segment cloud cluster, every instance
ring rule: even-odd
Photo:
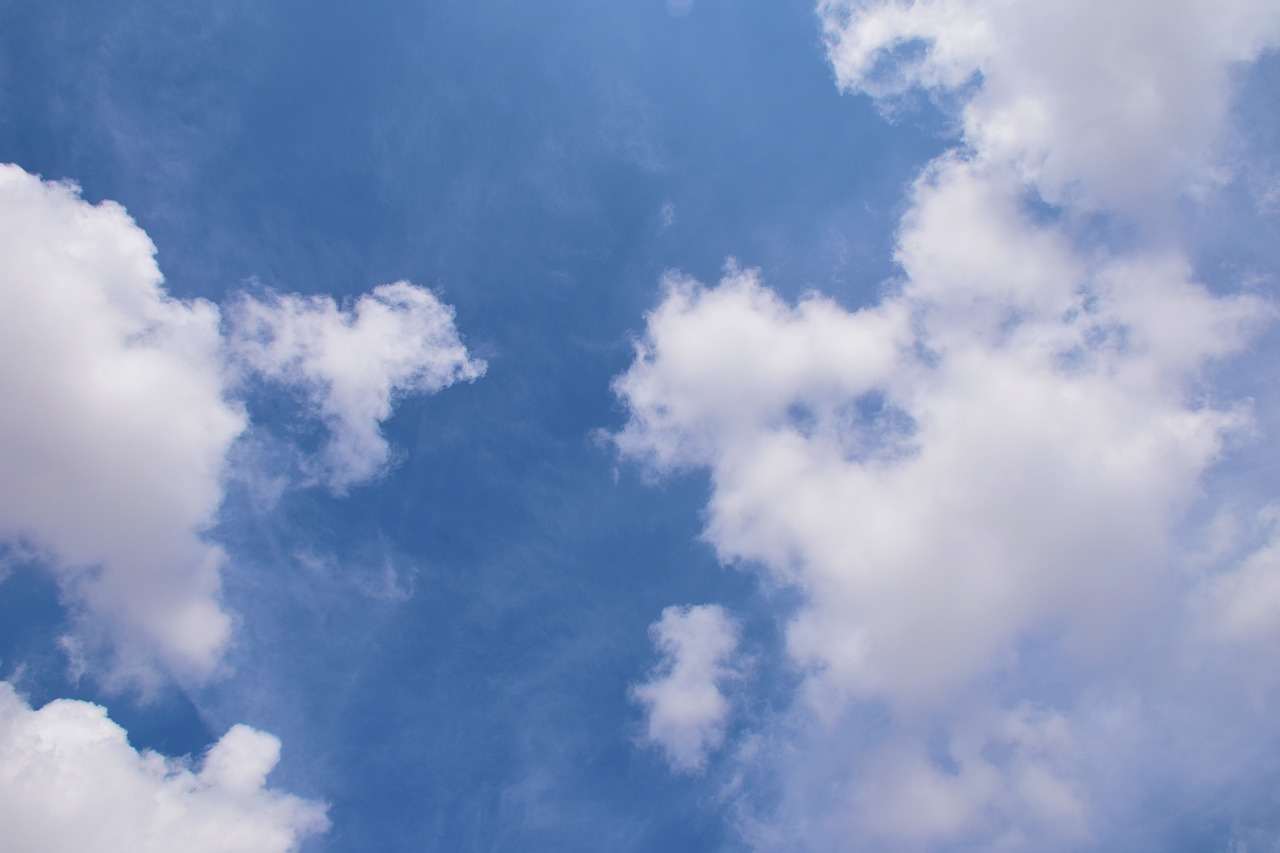
[[[278,761],[280,745],[276,738],[243,725],[234,727],[209,749],[198,768],[129,746],[125,731],[108,719],[104,708],[81,701],[57,700],[36,711],[29,707],[7,682],[0,682],[0,823],[4,828],[4,847],[12,853],[43,853],[50,850],[89,853],[284,853],[295,850],[302,839],[328,828],[324,807],[265,787],[266,777]]]
[[[721,689],[722,683],[737,674],[730,662],[739,643],[739,626],[717,604],[683,607],[669,606],[649,629],[655,648],[662,654],[662,660],[650,679],[632,688],[632,699],[645,707],[647,714],[646,742],[662,748],[673,770],[688,773],[698,772],[704,767],[708,753],[723,742],[725,725],[730,713],[730,704]]]
[[[343,312],[327,298],[287,295],[266,302],[241,297],[227,317],[208,300],[176,300],[166,292],[149,237],[112,201],[90,206],[71,183],[48,183],[14,165],[0,165],[0,444],[0,542],[53,572],[74,617],[74,634],[63,639],[74,663],[105,683],[150,688],[166,677],[197,683],[216,676],[234,624],[220,597],[220,571],[227,557],[207,533],[216,520],[229,476],[253,477],[236,466],[233,448],[250,423],[241,398],[255,377],[299,389],[331,435],[322,459],[313,465],[336,491],[369,480],[386,468],[390,450],[379,429],[402,395],[428,393],[483,373],[483,364],[469,358],[453,325],[453,313],[429,291],[403,281],[377,288]],[[208,752],[199,771],[151,753],[137,753],[99,706],[59,700],[35,712],[0,682],[0,816],[7,850],[287,851],[327,825],[322,807],[263,788],[280,748],[274,737],[237,725]]]
[[[426,289],[403,282],[377,287],[344,313],[327,297],[281,296],[267,302],[244,297],[235,303],[224,334],[221,310],[206,300],[183,301],[169,297],[154,258],[155,246],[118,204],[86,204],[73,184],[45,182],[11,164],[0,166],[0,417],[0,539],[22,545],[56,573],[81,622],[73,644],[83,649],[108,646],[114,654],[111,677],[146,684],[163,672],[200,681],[215,674],[231,631],[231,618],[218,601],[224,553],[206,535],[222,503],[230,450],[249,423],[240,395],[247,372],[304,392],[332,437],[317,467],[336,490],[371,479],[385,468],[390,450],[379,429],[402,395],[430,393],[483,372],[484,364],[469,358],[453,325],[453,312]]]
[[[905,282],[902,294],[861,312],[846,312],[820,297],[787,307],[749,272],[733,272],[713,290],[678,280],[652,315],[636,363],[616,383],[633,416],[617,440],[622,450],[663,464],[708,466],[715,482],[706,535],[724,559],[755,562],[806,593],[808,603],[789,625],[791,655],[814,671],[812,686],[842,696],[884,695],[905,701],[930,700],[984,672],[1019,634],[1047,620],[1092,633],[1127,615],[1122,606],[1168,559],[1168,534],[1229,432],[1248,422],[1245,410],[1213,407],[1189,392],[1197,369],[1240,345],[1260,306],[1252,297],[1213,298],[1170,258],[1143,258],[1076,272],[1028,222],[1003,257],[978,248],[983,266],[1017,271],[1017,277],[988,275],[939,280],[938,272],[973,268],[953,256],[975,250],[965,234],[927,234],[935,205],[988,236],[1009,225],[980,190],[959,175],[920,186],[916,224],[903,231]],[[1139,309],[1153,291],[1160,295],[1159,311]],[[1013,289],[1040,275],[1023,299]]]
[[[13,165],[0,166],[0,398],[0,536],[23,540],[38,551],[97,624],[110,624],[121,660],[129,669],[156,655],[166,668],[205,677],[214,671],[230,631],[230,618],[218,605],[220,550],[200,535],[219,509],[225,455],[247,423],[241,407],[226,398],[217,307],[205,301],[180,302],[166,295],[150,241],[117,204],[88,205],[71,184],[46,183]]]
[[[1275,639],[1275,546],[1268,546],[1239,567],[1195,565],[1184,553],[1188,513],[1202,497],[1202,481],[1233,439],[1255,429],[1247,402],[1219,398],[1212,380],[1275,313],[1270,303],[1253,293],[1216,294],[1198,282],[1189,258],[1160,233],[1161,205],[1200,191],[1215,169],[1214,148],[1225,129],[1231,64],[1251,59],[1280,35],[1280,11],[1265,2],[1177,3],[831,2],[819,4],[838,81],[890,105],[914,88],[956,100],[962,144],[928,165],[912,188],[897,239],[898,278],[876,304],[850,311],[817,294],[788,305],[751,272],[732,267],[714,288],[672,274],[638,344],[635,361],[613,386],[630,411],[616,445],[655,470],[706,468],[712,480],[705,535],[724,561],[753,566],[803,596],[786,618],[787,656],[805,678],[791,713],[738,755],[782,785],[776,800],[742,821],[758,848],[827,849],[853,839],[870,846],[1058,849],[1098,838],[1121,805],[1141,799],[1141,785],[1103,805],[1094,795],[1140,736],[1142,709],[1113,724],[1108,679],[1129,665],[1160,670],[1165,681],[1133,702],[1183,701],[1203,688],[1204,640]],[[888,729],[873,735],[850,721],[871,705],[888,709]],[[1140,227],[1119,239],[1087,216],[1099,210]],[[1199,723],[1179,730],[1194,739],[1213,727]],[[1234,745],[1211,755],[1225,765]]]

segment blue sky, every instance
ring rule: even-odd
[[[1276,530],[1276,226],[1280,215],[1279,12],[1260,0],[1221,3],[824,0],[493,3],[28,2],[0,4],[0,192],[0,388],[10,402],[0,422],[0,814],[22,850],[1135,850],[1256,851],[1280,839],[1274,656],[1280,638],[1280,543]]]

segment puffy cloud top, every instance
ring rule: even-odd
[[[331,297],[284,295],[265,302],[244,297],[233,312],[233,347],[248,365],[266,378],[301,388],[332,434],[324,458],[324,478],[337,492],[377,476],[386,466],[390,452],[379,426],[391,415],[394,401],[403,395],[433,393],[461,380],[471,381],[484,374],[486,363],[470,357],[455,328],[453,310],[428,290],[402,281],[380,286],[360,297],[349,311],[340,310]]]
[[[104,708],[81,701],[57,700],[36,711],[28,706],[7,682],[0,682],[0,825],[4,826],[4,848],[12,853],[71,851],[82,853],[281,853],[296,850],[301,840],[328,827],[324,806],[265,788],[265,778],[279,758],[278,739],[245,726],[233,727],[209,750],[198,770],[187,762],[131,748],[123,730],[109,719]]]

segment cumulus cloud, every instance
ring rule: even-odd
[[[1097,598],[1119,603],[1168,557],[1168,534],[1229,431],[1245,423],[1244,411],[1207,406],[1191,392],[1195,369],[1238,346],[1257,306],[1251,298],[1213,298],[1171,260],[1145,257],[1073,275],[1046,252],[1035,269],[983,255],[983,263],[1061,284],[1057,298],[1037,288],[1020,300],[998,276],[937,282],[935,272],[956,268],[950,258],[922,257],[906,263],[913,276],[899,297],[853,313],[816,297],[791,308],[765,289],[753,272],[734,271],[714,289],[676,281],[650,319],[636,362],[615,384],[633,416],[617,439],[622,450],[662,464],[707,465],[714,481],[706,534],[724,559],[756,562],[809,599],[790,624],[787,643],[796,660],[813,669],[812,686],[838,697],[884,695],[905,701],[930,700],[982,673],[1019,634],[1046,619],[1098,630],[1108,617]],[[966,240],[906,230],[902,241],[945,254],[971,250]],[[970,227],[999,231],[998,213],[966,197]],[[925,183],[918,210],[926,211],[954,188]],[[1151,288],[1165,294],[1161,313],[1134,311]],[[1180,323],[1185,332],[1176,341],[1165,338]],[[914,339],[911,329],[936,331]]]
[[[323,458],[324,478],[336,492],[377,477],[386,467],[391,451],[380,429],[400,396],[433,393],[460,381],[471,381],[484,374],[486,363],[469,356],[454,325],[454,312],[427,289],[402,281],[380,286],[359,298],[349,310],[340,309],[331,297],[286,295],[263,301],[245,297],[237,303],[232,314],[232,345],[238,356],[265,378],[302,389],[331,434]]]
[[[692,773],[703,770],[708,753],[720,746],[731,707],[720,686],[736,674],[730,663],[739,643],[739,627],[720,607],[713,604],[683,607],[668,607],[650,629],[654,645],[662,655],[662,660],[650,679],[632,688],[632,699],[645,707],[647,714],[646,741],[661,748],[673,769],[679,772]]]
[[[283,853],[296,850],[302,838],[324,830],[328,824],[324,806],[264,787],[268,775],[278,762],[280,744],[274,737],[243,725],[232,728],[206,753],[199,765],[131,747],[124,732],[99,705],[60,699],[34,711],[6,682],[0,682],[0,825],[4,825],[5,849],[17,853],[55,851],[165,853]]]
[[[820,0],[818,7],[828,41],[829,56],[840,86],[889,102],[915,88],[961,98],[960,120],[965,141],[991,160],[1014,165],[1022,178],[1056,201],[1076,201],[1135,212],[1140,206],[1167,200],[1169,191],[1212,180],[1219,169],[1212,156],[1228,118],[1232,65],[1250,61],[1280,40],[1280,9],[1265,0],[1227,0],[1220,2],[1150,0],[1013,3],[997,0]]]
[[[220,601],[220,572],[226,557],[206,533],[216,520],[227,480],[235,460],[252,460],[252,454],[230,453],[249,423],[240,395],[245,363],[277,382],[301,386],[331,432],[323,468],[334,489],[369,480],[384,468],[390,451],[379,429],[403,395],[433,392],[483,372],[483,363],[469,358],[453,325],[452,311],[427,290],[402,282],[379,287],[343,312],[328,298],[287,295],[264,302],[245,297],[236,304],[225,336],[220,309],[206,300],[178,300],[166,293],[152,242],[120,206],[109,201],[90,206],[73,184],[45,182],[14,165],[0,165],[0,426],[0,541],[55,572],[75,616],[76,632],[65,641],[75,660],[111,650],[111,669],[95,673],[106,680],[151,685],[165,673],[199,681],[216,674],[234,622]]]
[[[91,207],[70,184],[46,183],[13,165],[0,166],[0,397],[0,536],[36,547],[97,624],[109,626],[126,669],[155,654],[172,670],[206,676],[214,670],[230,629],[230,619],[218,604],[221,551],[201,537],[222,501],[221,480],[226,452],[247,424],[241,408],[225,398],[218,309],[207,301],[178,301],[167,296],[154,257],[155,247],[121,207],[108,201]]]
[[[1155,220],[1173,198],[1192,198],[1216,172],[1215,147],[1228,123],[1229,73],[1280,37],[1280,11],[1268,3],[868,2],[825,1],[818,5],[838,83],[891,104],[913,88],[937,95],[959,116],[960,145],[926,166],[911,189],[895,247],[900,273],[876,303],[851,311],[815,293],[789,305],[750,271],[733,267],[712,287],[671,274],[636,346],[636,360],[613,384],[630,413],[616,445],[653,470],[706,469],[711,481],[705,535],[725,562],[753,567],[802,595],[786,618],[786,653],[803,678],[794,707],[736,752],[738,762],[777,796],[742,810],[742,833],[760,849],[831,849],[851,842],[902,849],[1072,849],[1121,824],[1150,784],[1131,771],[1163,749],[1241,768],[1239,747],[1208,734],[1223,724],[1194,698],[1226,687],[1206,674],[1205,642],[1275,647],[1276,547],[1267,544],[1237,567],[1206,569],[1184,553],[1189,513],[1203,498],[1203,480],[1234,439],[1254,429],[1249,402],[1221,398],[1213,379],[1275,314],[1271,304],[1253,293],[1215,294],[1198,281],[1192,262],[1159,230],[1111,232],[1108,223]],[[1157,784],[1203,803],[1223,781],[1188,764]],[[1159,677],[1110,712],[1111,679],[1158,671]],[[885,722],[867,725],[867,708],[884,708]]]

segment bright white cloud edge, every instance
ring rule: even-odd
[[[317,416],[325,423],[331,436],[320,461],[319,477],[338,493],[383,474],[390,460],[391,450],[379,427],[391,415],[396,399],[407,395],[435,393],[459,381],[472,381],[483,375],[487,365],[469,355],[454,325],[454,312],[429,290],[401,281],[374,288],[371,293],[360,296],[349,310],[341,310],[331,297],[289,294],[262,300],[243,297],[231,309],[233,351],[256,373],[272,381],[302,389]]]
[[[132,748],[123,729],[110,720],[102,707],[81,701],[56,700],[35,711],[5,682],[0,682],[0,819],[6,852],[27,853],[74,850],[83,853],[283,853],[296,850],[301,840],[328,827],[324,805],[266,788],[266,778],[278,761],[280,746],[278,739],[241,724],[232,728],[206,752],[199,765]]]
[[[26,543],[56,575],[83,618],[82,633],[109,632],[116,651],[115,668],[124,677],[145,680],[155,658],[163,668],[206,678],[215,671],[232,623],[219,604],[221,550],[201,536],[221,505],[225,455],[247,423],[241,407],[226,398],[218,308],[205,300],[175,301],[164,290],[152,243],[121,207],[108,201],[93,207],[82,200],[74,184],[44,182],[13,165],[0,166],[0,420],[0,537]]]

